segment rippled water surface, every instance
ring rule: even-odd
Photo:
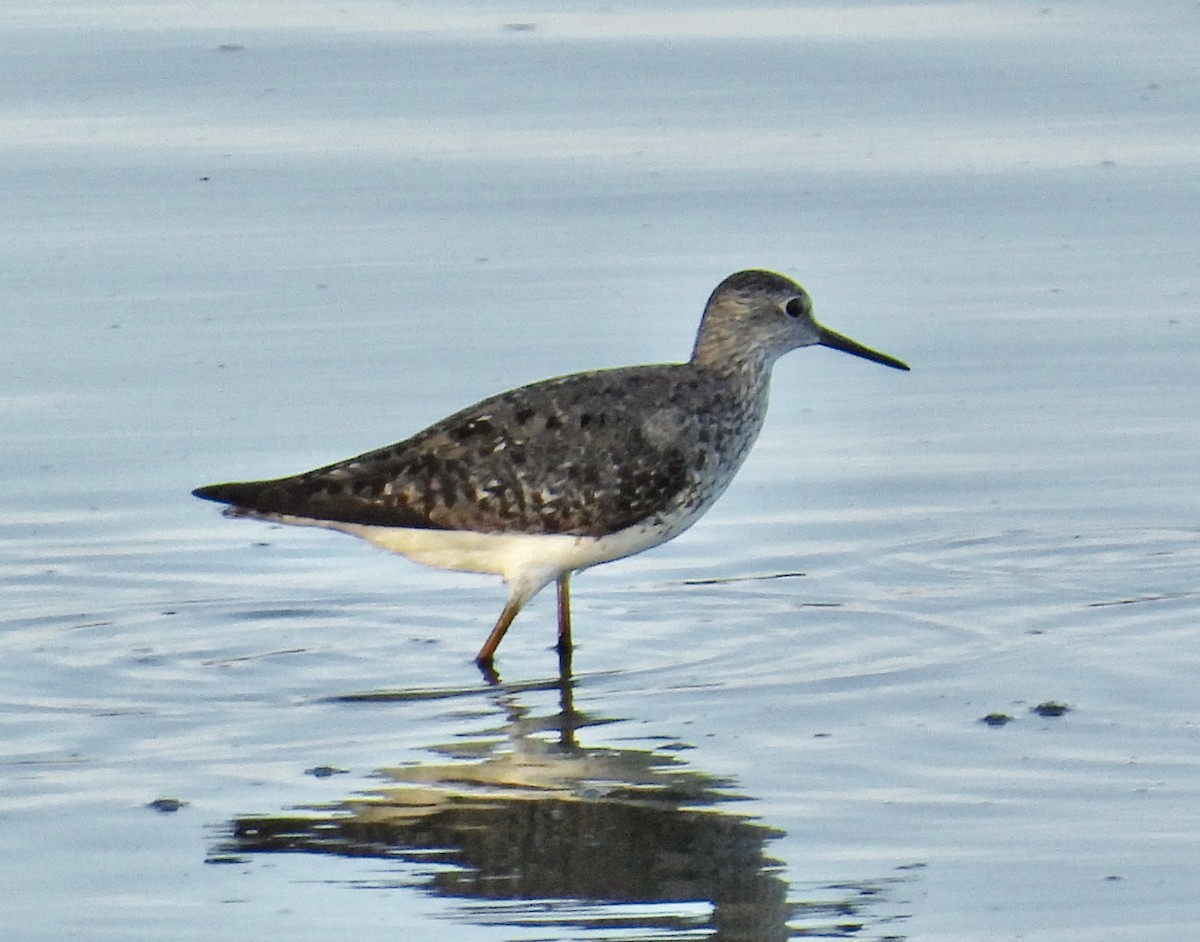
[[[1196,257],[1200,10],[1193,4],[622,5],[560,13],[546,5],[106,4],[17,3],[2,44],[0,319],[0,917],[6,939],[713,939],[1114,940],[1187,938],[1200,918],[1200,421]],[[576,578],[573,673],[558,671],[550,591],[523,612],[499,653],[499,683],[488,684],[471,662],[505,596],[495,580],[423,569],[336,534],[228,520],[188,495],[201,482],[292,473],[404,437],[451,410],[505,387],[572,370],[685,357],[707,292],[726,274],[751,265],[779,269],[805,283],[825,323],[912,363],[906,375],[822,349],[798,351],[777,366],[769,424],[737,482],[703,521],[673,544]]]

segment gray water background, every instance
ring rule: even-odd
[[[1200,919],[1200,408],[1196,268],[1200,196],[1200,8],[1195,3],[627,4],[562,12],[547,4],[12,3],[0,39],[0,218],[0,878],[0,922],[8,939],[623,939],[836,937],[958,940],[1187,939]],[[500,651],[501,688],[488,688],[470,661],[504,598],[494,580],[425,570],[338,535],[226,520],[187,493],[202,482],[295,472],[398,439],[478,397],[559,372],[686,357],[705,296],[725,274],[757,265],[800,279],[828,325],[912,363],[907,375],[816,348],[780,361],[766,431],[730,492],[692,532],[653,552],[577,578],[575,681],[555,682],[552,592],[526,610]],[[1048,700],[1070,707],[1056,718],[1031,711]]]

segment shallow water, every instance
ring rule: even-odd
[[[0,493],[0,865],[5,938],[451,937],[465,939],[1182,939],[1200,918],[1200,692],[1199,330],[1195,307],[1198,10],[1182,4],[803,6],[786,10],[686,3],[562,14],[546,9],[238,4],[104,6],[85,2],[17,5],[4,36],[0,207],[13,235],[0,250]],[[226,520],[187,493],[200,482],[294,472],[394,440],[483,395],[557,372],[685,356],[706,294],[727,273],[753,264],[784,270],[806,284],[825,323],[912,363],[905,375],[823,350],[798,351],[777,366],[768,427],[732,489],[695,529],[655,552],[588,572],[573,582],[578,646],[569,683],[556,670],[551,592],[524,612],[499,653],[500,685],[488,686],[470,661],[504,598],[487,578],[427,571],[338,535]]]

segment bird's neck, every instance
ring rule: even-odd
[[[697,341],[690,360],[693,365],[728,382],[753,389],[760,389],[766,387],[775,358],[760,349],[748,348],[734,338],[711,334],[701,334]]]

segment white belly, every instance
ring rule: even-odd
[[[322,527],[357,536],[382,549],[399,554],[424,565],[451,570],[501,575],[513,588],[521,587],[531,594],[563,573],[585,569],[598,564],[642,552],[673,538],[693,523],[700,514],[667,522],[639,524],[603,537],[577,536],[558,534],[480,533],[471,531],[386,527],[272,514],[260,518],[293,525]]]

